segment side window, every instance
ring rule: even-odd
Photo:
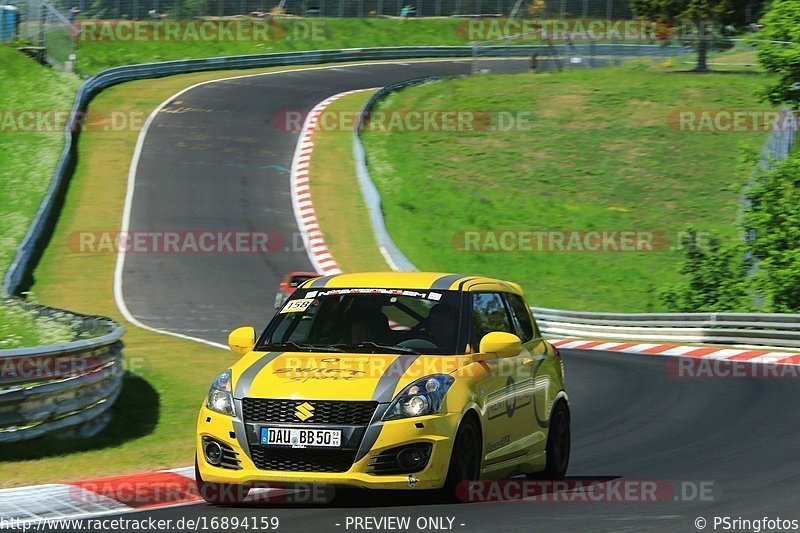
[[[499,293],[472,293],[472,331],[471,344],[474,351],[478,351],[480,341],[487,333],[495,331],[514,333],[503,299]]]
[[[521,339],[523,342],[527,342],[534,338],[534,327],[530,317],[530,313],[523,299],[519,295],[508,293],[506,297],[510,307],[520,334]]]

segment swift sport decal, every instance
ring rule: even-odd
[[[533,402],[533,380],[527,380],[519,382],[515,382],[513,377],[509,376],[505,387],[491,394],[487,398],[487,407],[489,421],[503,416],[512,417],[516,411],[529,405]]]

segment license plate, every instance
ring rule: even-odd
[[[282,428],[270,427],[261,429],[261,437],[260,441],[262,445],[275,446],[288,446],[294,448],[319,447],[324,447],[337,448],[341,447],[341,430],[302,428]]]

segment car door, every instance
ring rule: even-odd
[[[529,422],[528,428],[529,436],[525,439],[530,442],[530,448],[531,452],[544,451],[546,444],[546,431],[549,414],[549,407],[552,402],[552,387],[549,376],[544,367],[548,362],[548,356],[547,347],[532,317],[530,310],[525,301],[520,295],[506,292],[505,297],[512,315],[512,319],[516,332],[523,344],[523,368],[522,373],[526,375],[532,385],[532,391],[533,405],[525,412]]]
[[[482,385],[480,399],[483,403],[484,421],[486,425],[485,465],[489,467],[494,464],[500,463],[525,455],[530,448],[531,421],[533,417],[532,378],[529,367],[524,366],[523,361],[528,355],[524,349],[521,354],[515,357],[488,360],[484,363],[489,374]],[[498,331],[516,334],[513,318],[504,296],[501,292],[481,291],[472,293],[471,334],[470,344],[475,352],[479,351],[480,339],[488,333]]]

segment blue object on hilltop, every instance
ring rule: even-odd
[[[15,6],[7,5],[0,5],[0,42],[9,41],[16,37],[18,20],[19,14],[18,10]]]

